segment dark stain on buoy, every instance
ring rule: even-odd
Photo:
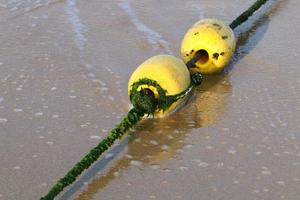
[[[222,26],[216,23],[213,23],[213,26],[216,26],[218,29],[219,30],[223,29],[222,28]]]
[[[218,60],[219,54],[218,53],[214,53],[213,55],[213,59],[214,59]]]
[[[226,35],[221,37],[223,38],[221,39],[225,40],[229,37]]]

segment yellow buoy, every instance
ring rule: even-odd
[[[218,72],[222,70],[229,62],[235,50],[236,42],[234,34],[231,28],[226,24],[222,21],[215,19],[204,19],[197,22],[188,30],[183,39],[181,46],[181,53],[183,61],[186,63],[194,57],[196,53],[200,54],[201,58],[195,63],[195,68],[191,68],[191,72],[200,72],[204,74],[213,74]]]
[[[130,96],[132,92],[132,85],[138,82],[142,79],[148,79],[157,82],[162,89],[166,91],[165,93],[167,96],[179,94],[188,88],[191,82],[190,74],[185,64],[179,59],[175,57],[168,55],[159,55],[152,57],[141,64],[132,74],[129,80],[128,85],[128,95]],[[155,110],[154,115],[160,117],[162,117],[174,110],[180,103],[183,99],[174,102],[168,109],[164,111],[161,109]],[[146,84],[141,84],[137,90],[146,90],[152,93],[155,98],[158,99],[160,98],[158,89],[152,85]]]

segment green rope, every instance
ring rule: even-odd
[[[84,170],[89,168],[106,150],[112,146],[115,140],[119,139],[131,128],[139,122],[144,115],[144,113],[135,108],[133,108],[128,112],[127,116],[123,118],[121,122],[115,128],[111,130],[107,137],[104,139],[85,156],[79,162],[75,164],[71,170],[52,187],[46,196],[43,197],[39,200],[52,200],[66,187],[73,183],[76,179]]]
[[[130,96],[130,100],[132,103],[134,107],[141,108],[145,113],[149,115],[154,113],[156,110],[160,110],[161,109],[166,110],[167,108],[164,103],[167,98],[167,94],[166,96],[167,91],[160,86],[156,81],[146,78],[141,78],[140,80],[132,84],[130,92],[129,91]],[[160,98],[156,99],[153,97],[147,97],[151,99],[152,101],[151,105],[147,104],[148,100],[145,96],[141,95],[143,94],[145,90],[143,89],[139,91],[139,87],[143,85],[152,86],[157,89],[157,92],[159,97]]]
[[[243,23],[248,20],[248,18],[252,16],[261,6],[265,4],[268,0],[257,0],[254,4],[239,16],[230,24],[231,29],[235,29],[235,28]]]
[[[140,110],[144,112],[144,113],[149,115],[150,114],[154,114],[155,110],[157,110],[157,102],[154,96],[154,93],[153,95],[151,90],[150,92],[148,89],[144,89],[140,91],[135,93],[136,94],[132,95],[132,99],[131,100],[133,107],[140,108]]]
[[[136,82],[132,84],[132,88],[130,92],[130,99],[134,107],[138,108],[144,112],[149,115],[155,113],[153,112],[161,110],[165,111],[174,103],[180,99],[184,98],[185,97],[192,91],[194,87],[201,84],[203,78],[202,74],[198,73],[195,73],[191,75],[191,82],[187,89],[180,93],[175,95],[172,95],[168,96],[167,94],[167,90],[163,89],[156,81],[146,78],[143,78]],[[158,93],[159,94],[157,100],[153,95],[149,94],[148,89],[141,89],[139,92],[138,89],[140,86],[144,86],[146,85],[155,87]]]

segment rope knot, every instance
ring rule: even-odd
[[[132,103],[134,107],[135,108],[141,111],[146,114],[153,114],[157,108],[157,101],[153,93],[150,89],[142,89],[141,91],[137,91],[132,94]]]
[[[191,79],[194,85],[200,85],[202,83],[203,77],[201,73],[197,72],[197,73],[192,74]]]

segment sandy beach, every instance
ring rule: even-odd
[[[221,19],[229,23],[251,5],[255,0],[240,1],[236,0],[188,0],[184,1],[92,0],[0,0],[0,200],[35,200],[46,194],[52,185],[61,177],[114,127],[131,107],[127,92],[127,83],[131,74],[138,65],[150,57],[159,54],[169,54],[180,57],[180,43],[187,29],[199,19],[211,17]],[[203,82],[183,107],[175,113],[163,119],[145,119],[126,137],[101,158],[97,164],[56,199],[92,200],[101,199],[118,200],[125,199],[138,200],[142,199],[227,200],[298,200],[300,195],[300,50],[300,17],[299,12],[300,0],[273,0],[268,3],[244,24],[234,31],[237,38],[237,50],[231,62],[221,74],[205,76]]]

